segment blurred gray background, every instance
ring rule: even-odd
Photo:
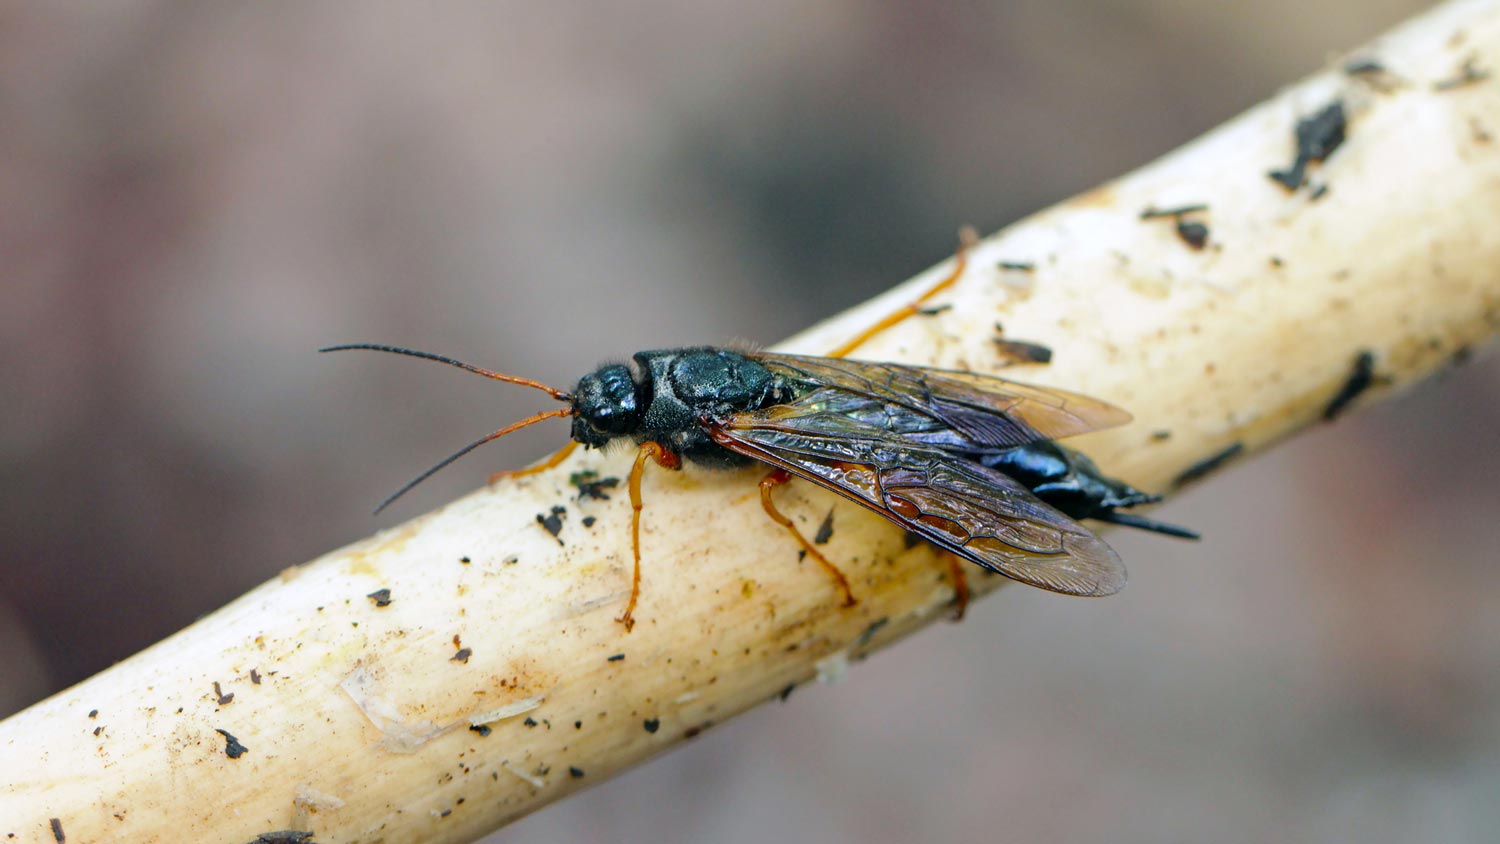
[[[319,358],[325,343],[386,340],[566,385],[602,358],[681,342],[776,341],[947,256],[962,222],[988,231],[1166,152],[1426,5],[1408,0],[1183,4],[1167,0],[977,3],[771,3],[193,4],[154,2],[10,4],[0,9],[0,342],[5,403],[0,428],[0,715],[20,709],[153,642],[288,566],[429,508],[559,444],[563,425],[528,430],[443,473],[379,521],[369,507],[439,455],[539,406],[535,395],[411,361]],[[1500,825],[1500,450],[1500,364],[1488,356],[1401,400],[1310,433],[1173,501],[1162,516],[1205,531],[1198,546],[1118,532],[1110,536],[1132,566],[1132,588],[1108,602],[1068,601],[1017,588],[975,607],[965,624],[934,629],[856,668],[842,686],[811,687],[494,836],[496,841],[1031,841],[1185,842],[1494,840]]]

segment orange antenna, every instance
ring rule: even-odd
[[[377,515],[389,505],[421,482],[478,447],[512,432],[547,419],[574,415],[576,411],[571,407],[561,409],[541,412],[498,430],[468,445],[444,459],[407,483],[380,503],[374,511]]]
[[[544,391],[559,401],[571,402],[572,398],[571,394],[533,380],[497,372],[472,365],[445,356],[398,347],[376,344],[346,344],[321,348],[320,352],[361,349],[378,351],[436,361],[496,380],[532,387]]]

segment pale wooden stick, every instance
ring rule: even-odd
[[[28,844],[66,841],[241,842],[288,826],[316,830],[319,841],[465,842],[626,767],[809,678],[943,617],[952,591],[941,560],[878,518],[841,503],[828,553],[849,574],[860,605],[843,610],[831,579],[807,562],[756,502],[756,473],[648,472],[645,485],[644,580],[635,633],[615,623],[630,588],[629,501],[577,501],[568,474],[586,468],[621,477],[630,456],[589,454],[537,475],[508,481],[294,570],[137,656],[0,724],[0,834]],[[1016,225],[976,247],[968,275],[941,297],[952,310],[907,321],[860,349],[860,355],[989,372],[999,362],[994,326],[1056,350],[1052,365],[1009,370],[1014,376],[1098,395],[1134,411],[1135,424],[1078,442],[1110,470],[1148,488],[1166,490],[1187,467],[1234,447],[1247,454],[1302,427],[1317,424],[1363,358],[1373,363],[1374,386],[1358,400],[1387,395],[1436,370],[1495,331],[1500,311],[1500,82],[1464,78],[1463,69],[1500,70],[1500,5],[1462,1],[1437,8],[1355,55],[1377,59],[1391,72],[1379,82],[1331,67],[1154,165]],[[1349,116],[1348,140],[1309,174],[1328,193],[1281,188],[1266,173],[1292,164],[1294,125],[1340,98]],[[784,347],[814,353],[829,349],[919,293],[937,271],[811,330]],[[1170,218],[1141,220],[1142,209],[1206,203],[1207,247],[1192,249]],[[785,513],[814,526],[834,501],[805,484],[792,484],[777,501]],[[558,539],[536,523],[555,506],[567,507]],[[974,576],[976,595],[1003,581]],[[1001,262],[1033,262],[1033,271],[999,268]]]

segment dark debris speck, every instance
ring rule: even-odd
[[[1016,363],[1031,363],[1046,364],[1051,362],[1053,355],[1051,348],[1041,344],[1026,341],[1012,340],[1001,337],[995,337],[994,342],[1003,356]]]
[[[487,724],[471,724],[468,729],[482,737],[488,737],[492,732],[492,728]]]
[[[569,766],[568,772],[571,777],[577,779],[585,777],[585,772],[580,768],[576,766]]]
[[[548,514],[537,513],[535,521],[557,540],[560,547],[564,544],[560,537],[563,524],[562,518],[566,513],[566,508],[559,506],[554,506]]]
[[[1202,250],[1207,244],[1210,232],[1207,225],[1200,222],[1184,221],[1179,221],[1176,226],[1177,233],[1190,247],[1196,250]]]
[[[581,522],[584,527],[590,528],[597,522],[597,516],[589,515],[582,518]]]
[[[831,507],[827,514],[817,530],[813,539],[814,543],[820,545],[826,544],[831,538],[834,530],[833,525],[833,510]]]
[[[571,474],[568,482],[577,488],[577,500],[610,500],[608,490],[612,490],[620,484],[620,477],[608,477],[600,478],[596,472],[591,469]]]
[[[261,685],[262,678],[258,671],[253,667],[249,672],[249,678],[252,684],[257,685]]]
[[[239,741],[236,737],[225,730],[221,729],[214,730],[225,738],[226,745],[225,750],[226,755],[232,759],[237,759],[247,752],[248,748]]]
[[[1332,421],[1344,413],[1361,394],[1376,383],[1374,353],[1368,350],[1363,350],[1356,356],[1350,375],[1325,408],[1323,415],[1324,421]]]
[[[1487,80],[1490,76],[1489,71],[1479,68],[1476,62],[1476,58],[1471,56],[1465,59],[1455,76],[1434,83],[1433,87],[1434,91],[1445,91],[1463,87]]]
[[[1140,219],[1147,220],[1156,220],[1162,217],[1180,217],[1198,213],[1209,210],[1208,202],[1194,202],[1190,205],[1175,205],[1169,208],[1159,208],[1152,205],[1140,213]]]
[[[1404,86],[1405,81],[1378,59],[1367,56],[1353,58],[1343,66],[1343,73],[1363,83],[1379,93],[1389,94]]]
[[[1187,215],[1209,211],[1209,206],[1205,203],[1196,203],[1186,205],[1176,206],[1164,209],[1158,209],[1153,206],[1140,211],[1140,220],[1147,220],[1165,218],[1179,218]]]
[[[657,718],[651,718],[643,720],[643,726],[646,732],[653,734],[659,730],[660,726],[660,720]]]
[[[1150,220],[1167,218],[1173,220],[1176,233],[1187,245],[1196,250],[1201,250],[1207,245],[1211,231],[1207,224],[1199,220],[1190,220],[1186,217],[1206,213],[1210,207],[1206,204],[1198,203],[1163,209],[1149,207],[1140,213],[1140,220]]]
[[[857,650],[867,646],[875,634],[889,623],[889,617],[881,617],[871,622],[860,634],[856,639],[853,645],[853,649]]]
[[[370,599],[378,609],[388,606],[392,603],[391,590],[388,588],[382,588],[367,594],[366,597]]]
[[[538,726],[538,722],[532,717],[528,716],[523,720],[523,725],[529,728],[533,728]]]
[[[93,709],[89,711],[87,717],[91,719],[97,718],[98,714],[98,709]]]
[[[467,663],[473,652],[471,648],[467,647],[461,647],[449,660],[463,663]]]
[[[1244,446],[1243,442],[1236,441],[1213,455],[1193,464],[1181,472],[1173,481],[1174,486],[1181,486],[1206,476],[1243,452]]]
[[[618,662],[623,661],[627,656],[623,653],[618,653],[607,657],[607,662]]]
[[[1273,170],[1267,175],[1290,191],[1294,191],[1306,184],[1306,171],[1309,164],[1326,160],[1345,141],[1347,126],[1346,116],[1342,100],[1336,100],[1317,113],[1298,121],[1294,131],[1296,149],[1292,164],[1284,170]]]
[[[63,831],[61,819],[54,817],[49,819],[52,834],[57,844],[65,844],[66,837]]]
[[[305,844],[312,841],[314,833],[305,831],[287,830],[281,830],[261,834],[247,844]]]

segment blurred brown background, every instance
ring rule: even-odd
[[[522,433],[442,474],[378,521],[369,507],[437,456],[538,406],[535,395],[412,361],[317,357],[326,342],[394,341],[566,385],[601,358],[682,342],[774,341],[943,259],[964,221],[989,230],[1164,153],[1426,5],[1408,0],[1183,4],[1166,0],[858,4],[773,1],[753,4],[12,4],[0,10],[0,338],[6,406],[0,414],[0,715],[17,710],[163,637],[280,570],[430,507],[560,443],[563,425]],[[1493,840],[1500,825],[1500,500],[1500,365],[1489,356],[1402,400],[1313,432],[1174,501],[1162,516],[1204,530],[1199,546],[1118,532],[1110,536],[1132,566],[1132,588],[1108,602],[1070,601],[1016,588],[860,667],[840,687],[810,687],[494,837],[506,841],[1328,841]]]

